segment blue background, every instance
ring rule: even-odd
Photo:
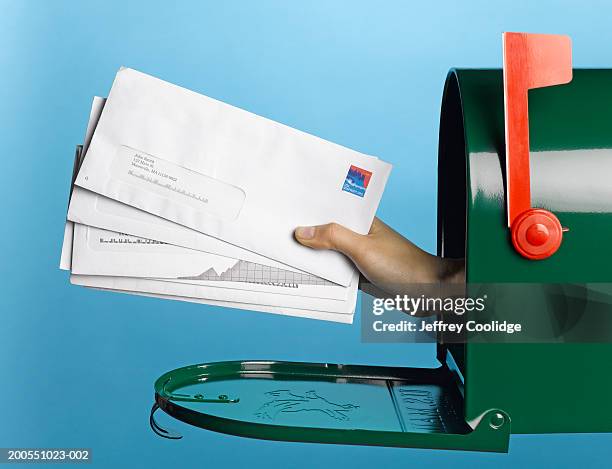
[[[74,147],[82,141],[92,96],[107,94],[118,66],[130,66],[319,136],[376,156],[395,164],[378,216],[429,251],[435,250],[436,164],[439,107],[445,74],[450,67],[500,67],[502,30],[566,33],[574,37],[574,65],[612,67],[610,2],[543,1],[395,2],[320,1],[198,2],[53,1],[0,1],[0,141],[2,145],[2,190],[0,368],[1,395],[0,446],[91,446],[96,466],[171,467],[326,467],[402,467],[427,464],[472,467],[475,463],[499,467],[524,465],[597,466],[610,456],[611,435],[512,436],[510,455],[267,442],[227,436],[173,423],[186,437],[179,442],[156,438],[147,425],[155,378],[167,370],[197,362],[238,359],[269,359],[418,366],[435,366],[433,345],[388,345],[360,343],[359,325],[348,326],[92,291],[68,285],[67,274],[57,269]]]

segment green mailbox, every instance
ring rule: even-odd
[[[208,363],[181,368],[162,375],[155,383],[155,402],[151,414],[151,425],[155,432],[170,439],[181,437],[157,425],[153,414],[159,408],[176,419],[202,428],[240,436],[274,440],[507,452],[510,433],[612,432],[612,351],[607,326],[596,323],[602,315],[589,319],[587,303],[582,320],[597,330],[604,329],[601,340],[569,343],[446,343],[441,336],[436,353],[441,366],[431,369],[260,361]],[[612,279],[612,70],[573,70],[572,82],[529,92],[529,127],[531,159],[531,204],[553,214],[568,231],[552,254],[541,260],[530,259],[516,250],[508,224],[506,182],[507,176],[503,70],[470,70],[452,69],[446,80],[441,111],[438,175],[438,255],[455,258],[466,257],[466,283],[596,284]],[[542,321],[557,321],[554,309],[544,309]]]

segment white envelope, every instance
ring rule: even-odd
[[[73,191],[68,214],[68,219],[72,222],[149,239],[153,239],[173,245],[216,254],[224,256],[297,272],[302,272],[292,267],[223,241],[130,206],[76,186]]]
[[[116,290],[91,286],[92,289],[122,293],[154,298],[197,303],[230,308],[276,314],[311,319],[323,320],[347,324],[352,324],[354,315],[341,314],[288,308],[280,308],[262,305],[256,305],[245,303],[238,303],[199,299],[151,293],[139,292],[132,292],[121,290]]]
[[[348,287],[343,287],[310,274],[293,272],[225,257],[166,244],[155,241],[77,224],[75,224],[72,266],[72,274],[151,278],[203,286],[230,288],[249,291],[287,294],[295,296],[344,300],[353,295],[352,290],[357,288],[357,282]]]
[[[78,285],[134,292],[142,292],[185,297],[205,300],[204,302],[211,300],[238,303],[245,303],[268,306],[353,315],[356,303],[357,289],[350,289],[350,294],[347,299],[341,300],[296,296],[291,294],[262,292],[231,288],[196,285],[185,283],[180,283],[164,280],[124,277],[94,276],[72,274],[70,278],[71,283]],[[355,286],[359,277],[355,275],[351,280]]]
[[[72,190],[62,252],[61,268],[70,270],[70,261],[73,231],[73,222],[89,226],[159,241],[174,245],[234,258],[282,269],[300,272],[299,270],[228,243],[114,200],[76,186]],[[94,97],[85,139],[78,161],[75,166],[74,180],[99,120],[107,98]]]
[[[239,260],[200,251],[193,250],[171,245],[157,241],[90,227],[75,223],[73,239],[72,273],[79,274],[142,277],[159,277],[175,279],[181,277],[193,277],[211,269],[219,275],[235,266]]]
[[[76,181],[77,185],[103,195],[343,285],[348,286],[356,270],[347,258],[334,251],[315,251],[299,245],[293,238],[293,231],[297,225],[314,225],[336,221],[359,233],[367,233],[380,200],[391,166],[380,160],[334,144],[130,69],[122,69],[118,73]]]
[[[93,276],[71,275],[71,282],[86,287],[145,296],[206,304],[225,307],[249,310],[282,315],[344,323],[349,324],[353,322],[354,309],[357,296],[356,288],[358,279],[355,279],[354,288],[347,288],[336,286],[331,288],[342,289],[346,292],[344,304],[339,313],[326,311],[319,311],[311,309],[303,309],[312,306],[311,301],[300,308],[254,303],[230,301],[222,301],[215,299],[162,294],[154,292],[175,292],[173,288],[169,289],[159,283],[147,282],[142,279],[134,279],[118,280],[112,277],[104,276]],[[237,286],[238,282],[227,282],[221,281],[217,283],[226,287],[226,294],[219,297],[226,298],[228,293],[233,297],[231,290],[232,286]],[[130,289],[135,282],[142,291],[134,291]],[[245,289],[264,286],[251,284],[241,288]],[[276,299],[269,295],[262,299],[267,302]],[[249,298],[241,296],[242,301]],[[75,251],[78,259],[78,247]],[[79,225],[75,225],[77,233]],[[295,306],[301,302],[293,302]],[[118,288],[108,288],[113,285]],[[200,289],[199,294],[205,293]],[[211,295],[216,298],[220,296]]]

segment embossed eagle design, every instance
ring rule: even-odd
[[[318,412],[325,414],[334,419],[342,421],[346,421],[350,420],[348,413],[360,407],[351,403],[341,404],[332,402],[320,396],[313,390],[300,394],[293,393],[289,390],[277,390],[264,393],[271,399],[265,403],[255,412],[255,416],[262,419],[274,420],[279,413]]]

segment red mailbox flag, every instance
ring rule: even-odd
[[[507,201],[508,224],[512,232],[512,241],[516,250],[525,257],[531,259],[544,259],[554,254],[561,244],[562,236],[562,228],[556,216],[547,210],[531,208],[530,191],[528,91],[530,89],[568,83],[572,80],[571,41],[569,36],[520,33],[503,33],[503,63],[505,118]]]

